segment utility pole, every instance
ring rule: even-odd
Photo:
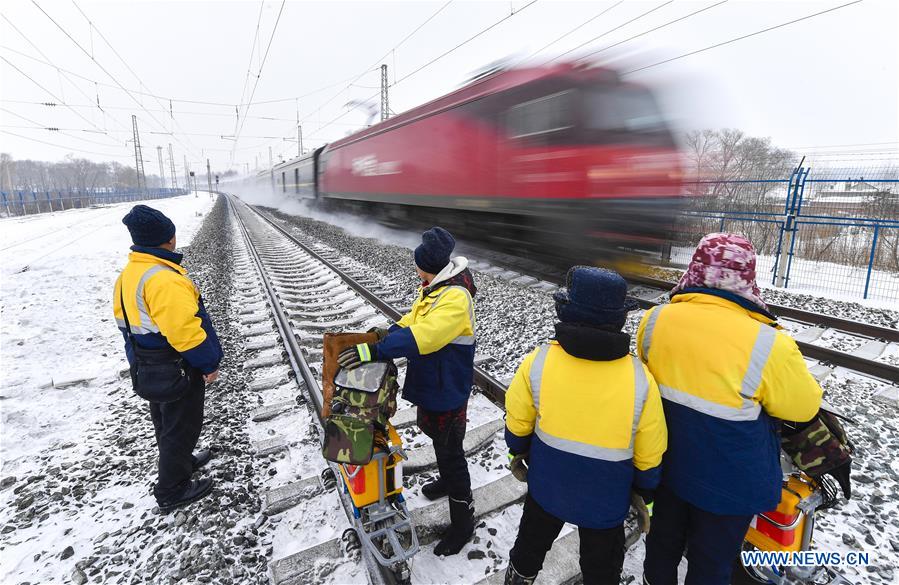
[[[165,177],[163,160],[162,147],[157,145],[157,151],[159,167],[160,187],[165,189]]]
[[[187,190],[190,191],[192,188],[190,178],[189,166],[186,154],[184,156],[184,163],[185,181]]]
[[[133,131],[133,138],[134,144],[137,179],[137,187],[139,191],[146,188],[146,182],[143,163],[141,146],[139,140],[139,135],[136,115],[132,115]]]
[[[387,65],[382,63],[381,68],[381,113],[380,120],[385,122],[389,117],[389,107],[388,84],[388,80]]]
[[[303,152],[302,126],[298,124],[297,128],[298,134],[298,156],[302,156]]]
[[[208,189],[211,194],[212,191],[212,179],[209,159],[207,157],[207,177]]]
[[[173,189],[177,189],[178,185],[175,172],[175,168],[173,156],[173,152],[171,143],[168,143],[168,149],[169,159],[171,179],[171,186]]]

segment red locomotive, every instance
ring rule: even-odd
[[[272,169],[272,180],[278,191],[327,201],[379,216],[382,220],[408,227],[413,224],[439,224],[466,238],[496,243],[571,262],[604,262],[612,250],[657,250],[665,240],[682,197],[680,163],[674,140],[649,89],[621,81],[615,72],[599,67],[563,64],[550,67],[499,70],[476,79],[462,88]]]

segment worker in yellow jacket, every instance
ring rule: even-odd
[[[536,349],[524,359],[506,393],[506,440],[511,455],[528,459],[527,479],[529,491],[504,582],[508,585],[533,584],[547,554],[566,521],[579,527],[580,563],[585,584],[618,585],[624,558],[624,523],[634,489],[649,505],[662,473],[660,466],[668,439],[659,392],[652,375],[639,359],[629,353],[630,335],[621,331],[628,311],[638,308],[635,300],[626,296],[627,284],[616,272],[592,267],[574,267],[568,273],[567,286],[555,295],[557,318],[555,340]]]
[[[379,343],[358,345],[343,351],[338,358],[341,367],[352,367],[368,360],[408,358],[402,396],[418,407],[416,424],[432,440],[440,477],[422,487],[422,494],[432,500],[448,496],[451,526],[442,536],[433,551],[437,556],[457,555],[471,537],[474,530],[474,509],[469,474],[463,446],[467,419],[467,406],[473,382],[475,346],[475,324],[474,301],[476,287],[466,257],[450,257],[456,242],[447,230],[437,226],[422,233],[422,243],[414,251],[415,268],[422,284],[410,311],[387,330],[379,330]]]
[[[659,384],[670,436],[662,481],[656,494],[652,527],[648,537],[643,579],[651,585],[674,585],[677,581],[677,568],[685,549],[688,562],[686,585],[722,585],[730,582],[732,565],[753,515],[774,509],[780,501],[782,477],[777,419],[808,422],[819,410],[823,390],[809,372],[794,340],[781,331],[762,300],[755,278],[755,251],[746,237],[714,232],[701,239],[687,270],[671,294],[671,304],[657,306],[645,314],[637,333],[637,352]]]
[[[212,459],[209,449],[193,453],[202,428],[205,384],[216,381],[223,352],[216,333],[198,290],[181,265],[182,255],[173,251],[176,245],[175,226],[161,211],[138,204],[122,219],[130,232],[133,243],[127,264],[114,284],[113,309],[116,322],[123,334],[135,392],[148,400],[159,453],[158,478],[153,489],[159,508],[164,511],[198,500],[211,492],[211,479],[191,480],[192,473]]]

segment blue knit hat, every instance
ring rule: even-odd
[[[563,322],[598,326],[609,325],[623,326],[627,313],[638,308],[637,300],[627,295],[627,283],[617,272],[600,268],[584,266],[574,266],[567,273],[566,286],[554,294],[555,305],[558,318]]]
[[[144,205],[136,205],[131,210],[122,220],[129,230],[133,243],[140,246],[155,247],[170,241],[176,232],[175,224],[160,211]]]
[[[415,263],[422,271],[433,274],[439,273],[450,261],[450,257],[455,245],[455,241],[452,235],[446,230],[440,227],[434,227],[422,233],[422,243],[414,251],[414,257]]]

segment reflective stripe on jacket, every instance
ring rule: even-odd
[[[181,255],[161,249],[136,247],[129,255],[129,262],[115,282],[113,297],[113,309],[116,322],[125,337],[127,357],[133,364],[133,352],[126,332],[121,300],[123,299],[129,323],[136,342],[142,347],[156,349],[170,346],[184,356],[188,363],[206,374],[216,370],[224,354],[199,292],[179,263]]]
[[[666,447],[667,435],[658,389],[652,375],[636,357],[630,355],[607,361],[576,358],[567,353],[556,341],[536,349],[524,359],[506,393],[506,440],[512,454],[530,451],[528,478],[529,492],[546,511],[567,522],[591,528],[608,528],[622,524],[628,511],[632,483],[650,490],[657,485],[661,474],[659,466]]]
[[[376,346],[379,359],[404,357],[408,359],[402,396],[413,403],[433,411],[448,411],[459,407],[467,402],[473,381],[475,345],[475,320],[473,299],[467,287],[449,284],[435,289],[428,295],[419,294],[408,313],[390,328],[390,334]],[[450,274],[459,274],[468,264],[464,260]],[[456,262],[464,259],[452,259]]]
[[[775,418],[797,421],[808,421],[819,409],[822,390],[810,373],[793,339],[777,329],[773,319],[710,293],[675,294],[669,305],[657,306],[645,314],[637,333],[637,352],[658,381],[669,430],[669,447],[665,457],[663,482],[681,498],[705,510],[719,514],[753,514],[777,507],[781,491],[780,447]]]

